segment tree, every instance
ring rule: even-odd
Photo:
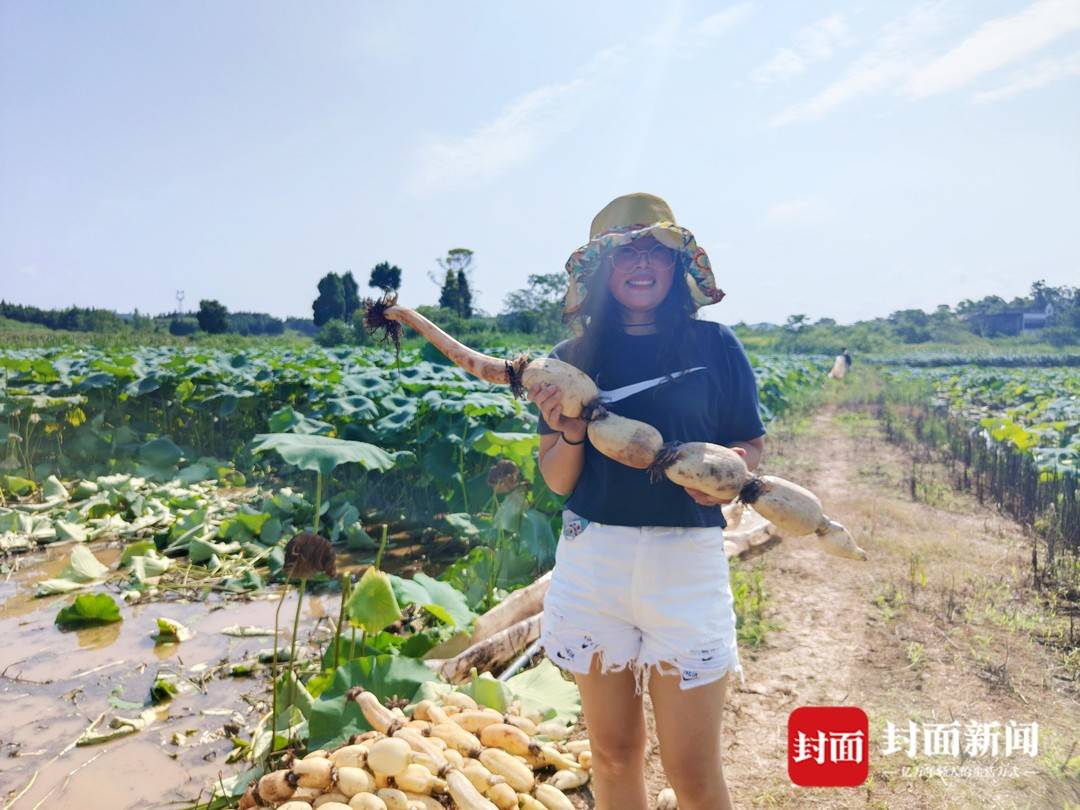
[[[243,312],[232,312],[228,314],[229,332],[241,335],[278,335],[283,334],[285,326],[282,320],[265,313]]]
[[[169,333],[175,336],[187,336],[193,334],[198,331],[199,325],[196,320],[189,318],[173,317],[169,323]]]
[[[472,295],[470,289],[468,280],[463,269],[459,269],[457,275],[457,311],[460,316],[464,318],[472,318]]]
[[[368,286],[381,289],[385,292],[400,289],[402,270],[398,267],[387,262],[381,262],[374,267],[371,272]]]
[[[566,273],[559,272],[548,274],[532,274],[527,277],[528,286],[510,293],[505,297],[503,312],[500,318],[500,324],[507,330],[538,334],[553,340],[562,334],[562,304],[567,288],[568,277]]]
[[[888,320],[893,326],[896,334],[902,341],[909,344],[926,342],[931,339],[930,322],[930,317],[925,311],[918,309],[908,309],[895,312],[890,315]]]
[[[445,278],[440,293],[439,306],[447,308],[457,312],[458,308],[458,299],[457,274],[451,270],[447,270]]]
[[[441,284],[439,306],[454,310],[459,316],[467,318],[472,316],[472,306],[473,292],[467,274],[472,270],[473,251],[465,248],[454,248],[449,250],[446,258],[436,259],[445,274]],[[440,284],[434,276],[430,276],[435,284]]]
[[[360,305],[358,294],[359,287],[353,276],[351,271],[347,271],[342,275],[343,297],[343,320],[347,322],[351,321],[353,314],[359,309]]]
[[[1068,310],[1080,303],[1080,288],[1071,288],[1067,286],[1054,287],[1047,285],[1043,279],[1032,283],[1030,295],[1034,309],[1044,310],[1047,305],[1051,305],[1055,311]]]
[[[340,319],[344,316],[345,302],[345,292],[342,277],[331,271],[318,282],[319,295],[312,305],[314,322],[316,326],[321,326],[332,319]]]
[[[808,316],[805,314],[796,314],[788,317],[786,322],[784,328],[790,331],[798,331],[808,325]]]
[[[196,317],[200,328],[209,334],[218,334],[225,333],[228,328],[228,312],[225,306],[215,300],[201,300]]]

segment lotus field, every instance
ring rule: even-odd
[[[1038,368],[983,368],[964,366],[947,368],[905,370],[906,377],[927,381],[932,385],[939,404],[947,408],[950,412],[983,428],[990,439],[1031,454],[1040,469],[1051,473],[1077,471],[1080,467],[1080,376],[1073,369],[1064,367]]]
[[[1051,558],[1057,544],[1080,549],[1080,514],[1077,507],[1078,478],[1080,474],[1080,376],[1075,373],[1075,364],[1039,367],[1004,367],[1004,362],[944,367],[888,367],[882,371],[887,383],[911,384],[924,414],[930,416],[931,427],[925,427],[922,420],[911,420],[921,441],[943,447],[951,458],[964,466],[957,483],[976,492],[979,497],[1001,505],[1021,520],[1036,527],[1049,541]]]
[[[507,666],[505,651],[464,658],[500,610],[509,617],[553,562],[562,504],[538,475],[535,409],[501,388],[471,377],[430,350],[256,348],[235,352],[187,348],[95,349],[65,348],[0,352],[0,561],[8,578],[0,617],[38,631],[21,666],[46,670],[62,685],[66,650],[97,649],[103,669],[137,661],[96,679],[83,708],[99,719],[77,734],[45,744],[50,756],[71,743],[83,748],[167,728],[153,740],[187,765],[170,796],[225,804],[290,750],[339,746],[372,725],[346,690],[360,683],[385,705],[404,706],[425,698],[440,702],[454,689],[482,706],[568,727],[580,710],[575,686],[549,664]],[[771,419],[823,378],[825,359],[755,359],[764,416]],[[41,689],[28,699],[40,717],[54,710],[72,720],[60,690]],[[48,780],[24,764],[6,774],[47,796]],[[319,609],[299,627],[305,598]],[[187,728],[174,718],[197,714],[203,719]],[[243,683],[225,696],[216,683]],[[520,639],[504,638],[505,648],[521,651]]]

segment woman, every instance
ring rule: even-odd
[[[552,491],[569,497],[542,624],[542,642],[550,658],[576,676],[592,746],[594,790],[601,810],[645,810],[648,806],[644,780],[645,724],[641,692],[649,685],[664,769],[683,810],[728,808],[732,805],[723,776],[720,751],[721,716],[730,672],[742,673],[736,643],[735,618],[723,537],[722,503],[699,491],[680,487],[665,479],[651,484],[647,473],[611,461],[588,444],[585,420],[562,416],[559,389],[532,387],[528,396],[540,408],[540,470]],[[593,376],[609,411],[654,425],[667,441],[708,441],[733,447],[753,470],[760,460],[764,444],[754,375],[741,344],[727,326],[695,319],[697,307],[721,300],[707,258],[688,231],[676,225],[668,204],[653,195],[631,194],[612,201],[593,219],[589,243],[574,253],[567,264],[570,281],[563,315],[579,335],[556,346],[552,354]]]

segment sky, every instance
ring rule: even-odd
[[[1021,296],[1035,280],[1080,285],[1080,0],[932,0],[928,2],[562,2],[276,2],[265,0],[94,3],[5,0],[0,5],[0,299],[45,307],[75,305],[154,313],[173,310],[178,288],[190,309],[202,298],[217,298],[230,309],[309,317],[319,277],[351,269],[364,291],[371,266],[387,260],[403,268],[402,303],[435,304],[437,259],[456,246],[474,250],[475,303],[490,314],[532,274],[562,272],[568,255],[587,240],[590,219],[613,197],[638,190],[659,194],[709,254],[726,300],[701,310],[701,317],[728,323],[782,322],[793,312],[848,322],[987,295]]]

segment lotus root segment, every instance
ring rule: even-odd
[[[522,373],[522,382],[526,390],[535,385],[552,384],[562,391],[562,415],[571,418],[581,418],[585,413],[586,407],[594,403],[599,397],[599,390],[590,377],[576,367],[554,358],[539,358],[529,363]]]
[[[867,553],[857,545],[846,528],[841,524],[826,518],[826,527],[817,529],[816,534],[819,547],[824,551],[832,555],[844,558],[864,561],[868,559]]]
[[[701,491],[716,499],[729,500],[737,498],[751,476],[741,456],[729,448],[710,443],[700,442],[679,443],[673,442],[664,446],[653,465],[652,473],[660,472],[676,484]]]
[[[663,439],[660,433],[652,426],[640,421],[631,419],[606,411],[600,411],[595,419],[589,423],[587,430],[589,440],[600,453],[620,463],[638,469],[646,469],[650,467],[663,445]]]
[[[394,304],[386,305],[394,298],[381,302],[381,318],[386,321],[399,321],[407,324],[421,334],[455,364],[471,374],[492,383],[511,385],[516,395],[521,396],[520,373],[528,358],[522,357],[509,361],[488,356],[474,350],[458,341],[421,314],[412,309]]]
[[[824,515],[821,503],[817,496],[801,486],[777,477],[765,475],[756,479],[753,494],[744,494],[744,498],[755,510],[772,523],[784,534],[792,536],[804,536],[827,528],[827,520]]]

